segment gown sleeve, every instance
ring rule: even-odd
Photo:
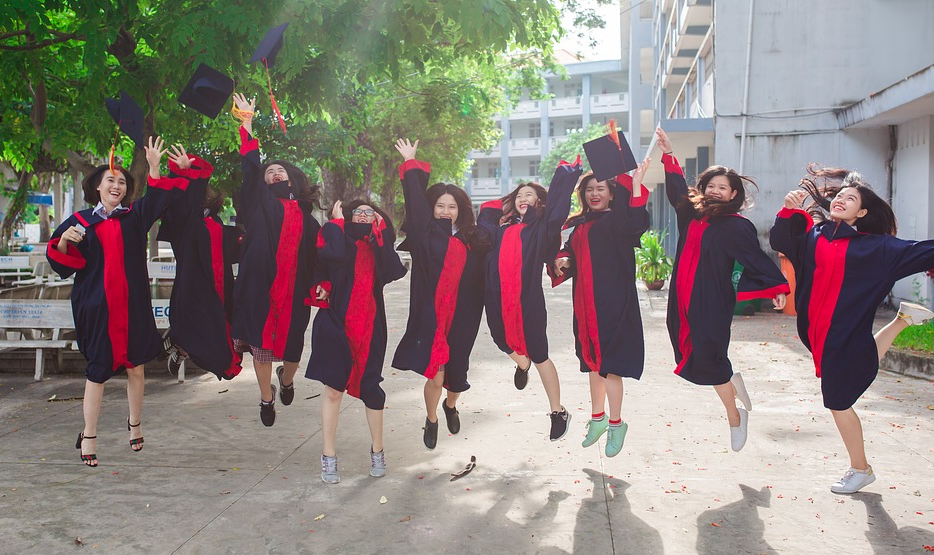
[[[424,244],[427,239],[431,222],[433,218],[432,207],[429,206],[425,191],[427,187],[431,168],[430,164],[412,158],[400,165],[399,172],[402,183],[406,214],[406,221],[405,226],[406,238],[414,243]]]
[[[806,211],[798,209],[791,209],[783,207],[778,213],[769,235],[770,246],[773,250],[782,254],[791,262],[794,268],[798,269],[802,262],[807,243],[807,237],[814,224],[813,219]]]
[[[47,258],[53,270],[60,275],[62,279],[67,279],[86,266],[86,240],[76,245],[69,242],[67,246],[67,252],[63,254],[56,248],[60,242],[62,234],[71,227],[79,223],[73,214],[68,218],[56,229],[47,245]]]
[[[744,269],[737,288],[737,300],[742,301],[759,298],[773,298],[780,294],[790,294],[790,287],[783,275],[770,257],[760,248],[755,227],[749,220],[740,216],[726,216],[734,219],[733,223],[735,230],[725,242],[725,246],[729,255],[742,265]]]

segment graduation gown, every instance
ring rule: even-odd
[[[478,225],[486,228],[493,238],[493,249],[486,263],[486,282],[485,305],[488,325],[493,339],[498,348],[507,354],[513,352],[530,357],[532,362],[538,364],[548,359],[548,346],[546,328],[547,317],[542,282],[543,265],[553,263],[560,246],[561,229],[570,211],[572,192],[582,172],[579,156],[574,164],[562,161],[556,170],[548,190],[548,197],[544,211],[529,207],[523,219],[502,226],[498,225],[502,212],[502,204],[499,199],[482,204]]]
[[[180,197],[189,184],[188,179],[164,177],[157,180],[148,177],[148,191],[141,199],[129,205],[129,209],[105,219],[93,214],[93,207],[72,214],[55,230],[47,247],[47,259],[54,270],[63,278],[75,276],[71,299],[79,350],[87,360],[86,377],[92,382],[103,383],[117,372],[149,362],[161,351],[161,337],[154,322],[147,265],[147,238],[149,230],[171,201]],[[65,255],[56,248],[67,228],[79,224],[85,228],[85,238],[77,244],[69,243]]]
[[[796,280],[795,300],[798,335],[804,345],[811,351],[817,376],[821,378],[824,406],[833,410],[847,410],[867,390],[878,372],[878,354],[872,330],[875,311],[898,280],[934,267],[934,241],[928,240],[919,242],[904,240],[888,235],[861,233],[845,223],[826,221],[814,226],[812,217],[803,210],[782,208],[770,232],[770,243],[773,249],[785,255],[794,267]]]
[[[310,316],[310,308],[303,303],[312,281],[316,239],[320,226],[311,214],[312,206],[293,199],[288,182],[265,184],[259,156],[258,141],[240,127],[243,181],[240,191],[240,218],[246,229],[241,245],[241,260],[234,290],[234,313],[231,336],[252,346],[271,350],[276,358],[292,362],[300,361],[304,343],[304,335]]]
[[[649,215],[645,207],[650,193],[643,185],[640,197],[632,197],[632,177],[620,174],[616,179],[620,185],[616,190],[607,212],[586,212],[569,222],[566,227],[573,228],[572,234],[557,258],[568,257],[570,265],[559,278],[550,264],[548,269],[554,287],[573,277],[573,293],[575,350],[580,363],[581,372],[597,372],[604,377],[610,374],[638,379],[642,376],[644,361],[644,336],[635,279],[635,261],[634,248],[640,246],[640,237],[649,228]]]
[[[380,411],[384,408],[385,394],[380,385],[387,344],[387,327],[383,291],[384,285],[405,276],[406,270],[394,248],[395,236],[382,220],[379,225],[346,222],[342,219],[327,221],[321,229],[317,243],[318,255],[318,276],[330,283],[330,296],[324,304],[316,300],[316,292],[313,287],[305,304],[320,306],[312,325],[311,354],[305,375],[339,391],[343,391],[362,400],[367,408]]]
[[[478,332],[482,310],[482,268],[485,251],[469,245],[462,233],[453,234],[452,221],[445,219],[436,219],[425,195],[430,173],[430,164],[413,159],[403,163],[399,169],[406,205],[406,247],[412,254],[409,314],[405,332],[395,352],[392,363],[393,368],[416,371],[429,379],[435,378],[442,364],[445,371],[444,386],[455,393],[469,389],[467,375],[470,354]]]
[[[667,325],[677,365],[674,373],[697,385],[720,385],[729,381],[733,373],[728,354],[731,321],[736,300],[749,300],[755,298],[773,298],[778,294],[791,292],[788,284],[775,264],[760,248],[755,227],[750,221],[738,214],[712,217],[700,217],[688,197],[688,189],[680,166],[676,158],[667,154],[662,157],[666,175],[666,191],[669,201],[676,210],[679,233],[677,251],[670,283],[667,318]],[[735,261],[745,267],[736,292],[731,280]]]
[[[235,351],[230,336],[230,321],[232,317],[234,279],[232,265],[239,261],[239,238],[241,233],[235,226],[225,226],[217,214],[204,214],[203,201],[213,169],[211,164],[200,158],[189,155],[193,166],[183,171],[170,161],[169,167],[171,174],[191,179],[185,197],[170,204],[163,215],[158,239],[171,243],[177,262],[176,276],[171,295],[171,309],[169,317],[172,341],[184,350],[197,366],[213,373],[220,379],[231,379],[241,372],[241,354]]]

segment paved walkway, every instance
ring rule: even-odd
[[[134,454],[128,446],[123,381],[115,378],[106,391],[99,430],[97,470],[83,467],[72,444],[81,426],[82,377],[58,375],[36,385],[28,375],[0,374],[0,545],[5,553],[639,553],[922,553],[934,540],[934,383],[883,373],[856,408],[863,417],[868,452],[879,479],[862,494],[837,497],[827,488],[848,467],[845,452],[821,398],[806,351],[796,340],[793,317],[764,313],[736,319],[731,358],[744,375],[754,401],[748,446],[739,454],[730,451],[728,425],[713,389],[692,386],[672,374],[673,360],[664,325],[665,293],[641,293],[648,355],[642,382],[628,381],[623,417],[631,424],[623,453],[609,460],[602,455],[603,442],[586,450],[579,445],[590,408],[586,379],[577,372],[570,329],[570,287],[564,286],[548,296],[552,353],[562,378],[563,401],[573,415],[572,430],[561,442],[549,443],[546,398],[535,372],[525,392],[513,389],[511,366],[482,330],[475,353],[470,390],[459,403],[464,429],[455,437],[441,432],[437,449],[429,453],[422,444],[422,377],[387,368],[386,448],[390,474],[380,480],[369,477],[368,437],[362,403],[345,399],[337,438],[342,482],[332,487],[320,482],[320,384],[300,378],[294,405],[281,408],[274,428],[263,428],[258,419],[258,395],[250,367],[232,383],[196,373],[183,385],[160,371],[150,373],[144,410],[145,450]],[[391,348],[396,344],[406,320],[407,280],[387,288]],[[473,454],[478,467],[466,478],[450,483],[449,474],[463,468]]]

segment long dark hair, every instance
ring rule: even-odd
[[[693,205],[700,216],[719,216],[736,214],[745,209],[750,208],[753,204],[752,196],[747,192],[746,183],[758,190],[757,184],[750,177],[740,174],[731,168],[719,165],[709,167],[700,174],[696,184],[688,193],[688,201]],[[706,186],[716,176],[726,176],[732,191],[737,193],[732,199],[726,202],[708,199],[705,194]]]
[[[372,208],[384,221],[387,228],[394,234],[395,232],[391,217],[383,210],[374,203],[363,199],[356,199],[342,205],[342,211],[345,222],[352,222],[353,215],[353,211],[361,206],[366,205]]]
[[[271,160],[262,165],[261,172],[261,176],[272,165],[276,164],[281,166],[286,170],[293,193],[298,201],[303,202],[320,209],[320,189],[317,185],[313,185],[303,171],[293,164],[289,162],[281,160]]]
[[[816,163],[812,163],[807,166],[808,175],[801,179],[800,185],[810,196],[813,201],[806,209],[818,222],[828,220],[832,200],[843,188],[853,188],[858,192],[860,199],[860,208],[868,210],[866,215],[856,220],[855,226],[860,232],[878,234],[897,235],[897,220],[891,206],[875,192],[859,173],[842,168],[829,167],[825,168]]]
[[[537,210],[545,206],[547,198],[547,191],[541,184],[534,182],[521,183],[510,193],[500,199],[502,203],[502,216],[500,220],[500,226],[509,223],[514,218],[518,216],[515,202],[519,191],[524,187],[531,187],[537,193],[537,201],[534,208]]]
[[[100,202],[100,194],[97,189],[101,182],[105,171],[109,170],[110,165],[102,165],[96,167],[93,171],[86,175],[82,181],[82,188],[85,202],[94,207]],[[126,193],[121,201],[121,206],[128,206],[130,203],[135,191],[135,181],[129,171],[121,166],[115,166],[115,171],[121,172],[125,178],[126,182]]]
[[[438,182],[429,187],[425,192],[428,203],[432,210],[440,197],[447,193],[452,196],[458,206],[458,217],[454,223],[465,240],[473,246],[484,246],[485,242],[477,232],[475,217],[471,200],[465,190],[453,184]]]
[[[593,171],[588,171],[581,176],[575,190],[577,196],[580,204],[580,210],[570,215],[566,221],[566,225],[572,221],[593,210],[585,200],[585,191],[590,181],[597,181]],[[611,195],[611,201],[615,198],[617,191],[618,184],[614,178],[610,178],[606,180],[607,187]]]

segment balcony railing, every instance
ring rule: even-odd
[[[473,178],[471,181],[471,195],[476,196],[480,195],[496,197],[502,195],[501,178]]]
[[[541,152],[540,142],[540,138],[522,138],[510,140],[509,150],[510,156],[529,154],[537,154]]]
[[[541,113],[540,101],[534,100],[528,100],[524,101],[520,101],[514,109],[509,114],[510,119],[526,119],[539,117]]]
[[[615,93],[609,94],[592,95],[590,99],[592,113],[624,112],[629,110],[629,102],[628,93]]]

